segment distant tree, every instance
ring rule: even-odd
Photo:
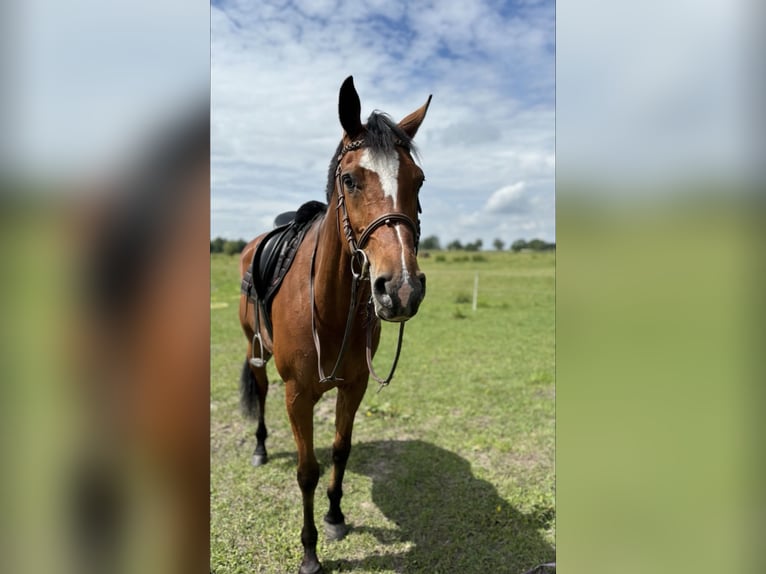
[[[420,245],[420,249],[427,250],[441,250],[440,240],[437,236],[432,235],[421,240]]]
[[[496,238],[493,242],[493,244],[494,248],[498,251],[502,251],[504,249],[505,245],[504,241],[499,238]]]
[[[463,246],[459,239],[455,239],[447,245],[447,249],[451,251],[454,250],[462,250]]]
[[[482,240],[478,238],[475,242],[469,243],[464,246],[464,250],[474,252],[476,251],[480,251],[483,244]]]
[[[241,253],[244,248],[247,244],[246,240],[239,239],[237,240],[225,240],[223,246],[223,252],[228,255],[233,255],[237,253]]]
[[[528,246],[527,242],[523,239],[518,239],[511,244],[511,250],[514,252],[518,252],[528,247]]]
[[[211,241],[211,253],[219,253],[223,252],[224,244],[224,239],[220,237],[216,237],[215,239]]]
[[[545,250],[548,244],[543,240],[535,238],[529,241],[527,245],[528,248],[535,251],[540,251]]]

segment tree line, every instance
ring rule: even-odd
[[[210,241],[210,253],[224,253],[228,255],[233,255],[242,252],[248,242],[242,239],[234,240],[226,240],[220,237],[217,237]]]
[[[230,240],[217,237],[210,241],[210,253],[224,253],[230,255],[240,253],[248,243],[244,239]],[[524,250],[539,251],[555,250],[555,243],[549,243],[540,239],[533,239],[528,241],[523,239],[518,239],[509,246],[510,251],[519,252]],[[472,242],[463,243],[456,238],[445,246],[447,251],[461,251],[476,252],[482,250],[483,242],[480,238]],[[420,240],[420,249],[430,251],[443,251],[439,238],[433,235]],[[502,239],[496,238],[492,244],[496,251],[505,251],[506,244]]]
[[[540,251],[555,250],[555,243],[550,243],[540,239],[533,239],[528,241],[524,239],[518,239],[512,242],[509,249],[514,252],[519,252],[523,250]],[[483,244],[482,239],[477,239],[473,242],[463,244],[460,240],[456,239],[446,245],[446,250],[451,251],[481,251]],[[443,249],[438,236],[432,235],[421,240],[420,248],[424,250],[439,251]],[[497,238],[492,242],[493,248],[497,251],[501,251],[505,250],[506,244],[502,239]]]

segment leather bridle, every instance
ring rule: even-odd
[[[336,374],[346,350],[353,322],[354,310],[357,305],[357,295],[359,283],[365,280],[369,281],[369,260],[364,249],[373,232],[380,227],[403,224],[409,227],[415,239],[415,251],[418,251],[420,232],[420,220],[415,221],[404,213],[398,212],[390,212],[377,217],[366,226],[357,240],[354,236],[353,228],[346,207],[341,161],[348,152],[362,148],[366,143],[362,140],[355,140],[342,148],[337,158],[338,165],[335,174],[336,187],[338,198],[336,208],[342,227],[342,233],[350,247],[352,281],[348,315],[340,351],[330,376],[325,376],[322,366],[320,342],[315,321],[315,309],[314,288],[315,264],[319,235],[317,231],[312,256],[310,278],[310,291],[312,322],[312,333],[317,353],[318,369],[320,383],[343,381]],[[368,316],[366,350],[367,365],[371,377],[383,387],[391,382],[397,365],[403,339],[404,321],[400,323],[397,347],[391,370],[385,379],[378,376],[372,367],[372,333],[375,322],[380,320],[375,316],[373,299],[371,294],[368,304]],[[397,138],[395,145],[409,150],[409,146]],[[418,201],[418,212],[421,207]]]
[[[338,163],[335,174],[336,186],[338,198],[337,209],[341,218],[344,234],[353,255],[359,250],[363,250],[372,233],[380,226],[402,223],[409,227],[415,239],[415,250],[417,254],[420,238],[420,225],[419,218],[417,222],[402,212],[389,212],[378,217],[368,224],[359,237],[358,243],[355,239],[352,226],[346,209],[344,187],[342,180],[342,159],[348,152],[362,148],[365,144],[363,140],[356,140],[343,147],[337,158]],[[409,146],[397,138],[395,145],[409,151]]]

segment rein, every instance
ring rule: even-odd
[[[364,249],[372,233],[378,228],[384,225],[388,226],[402,223],[409,226],[415,238],[415,248],[417,253],[421,226],[403,213],[393,212],[387,213],[370,222],[360,235],[358,242],[355,240],[353,230],[345,204],[345,196],[341,179],[341,159],[350,151],[358,149],[364,146],[363,140],[357,140],[348,144],[342,149],[337,158],[338,164],[335,175],[338,198],[336,209],[342,222],[343,234],[349,246],[351,253],[350,267],[352,278],[349,308],[341,347],[332,371],[329,375],[325,375],[322,367],[320,339],[316,328],[314,291],[315,263],[319,240],[319,232],[317,231],[311,261],[310,286],[312,334],[316,348],[320,383],[325,383],[343,381],[336,374],[347,348],[353,323],[354,311],[357,306],[358,286],[363,281],[370,281],[369,268],[369,260]],[[367,315],[366,360],[370,376],[380,384],[379,391],[392,380],[398,361],[402,344],[405,322],[400,323],[396,352],[389,374],[385,379],[378,376],[374,370],[372,363],[372,335],[375,322],[381,322],[374,314],[374,303],[372,293],[367,304]],[[402,141],[396,140],[395,145],[408,148]]]

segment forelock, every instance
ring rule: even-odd
[[[363,147],[369,149],[372,155],[382,154],[387,155],[395,151],[397,146],[403,147],[414,157],[418,158],[418,151],[411,137],[397,125],[395,121],[387,114],[376,110],[371,113],[364,128],[362,139],[364,143]],[[335,175],[338,164],[338,157],[344,148],[341,140],[336,150],[329,165],[326,192],[327,202],[330,202],[335,187]]]

